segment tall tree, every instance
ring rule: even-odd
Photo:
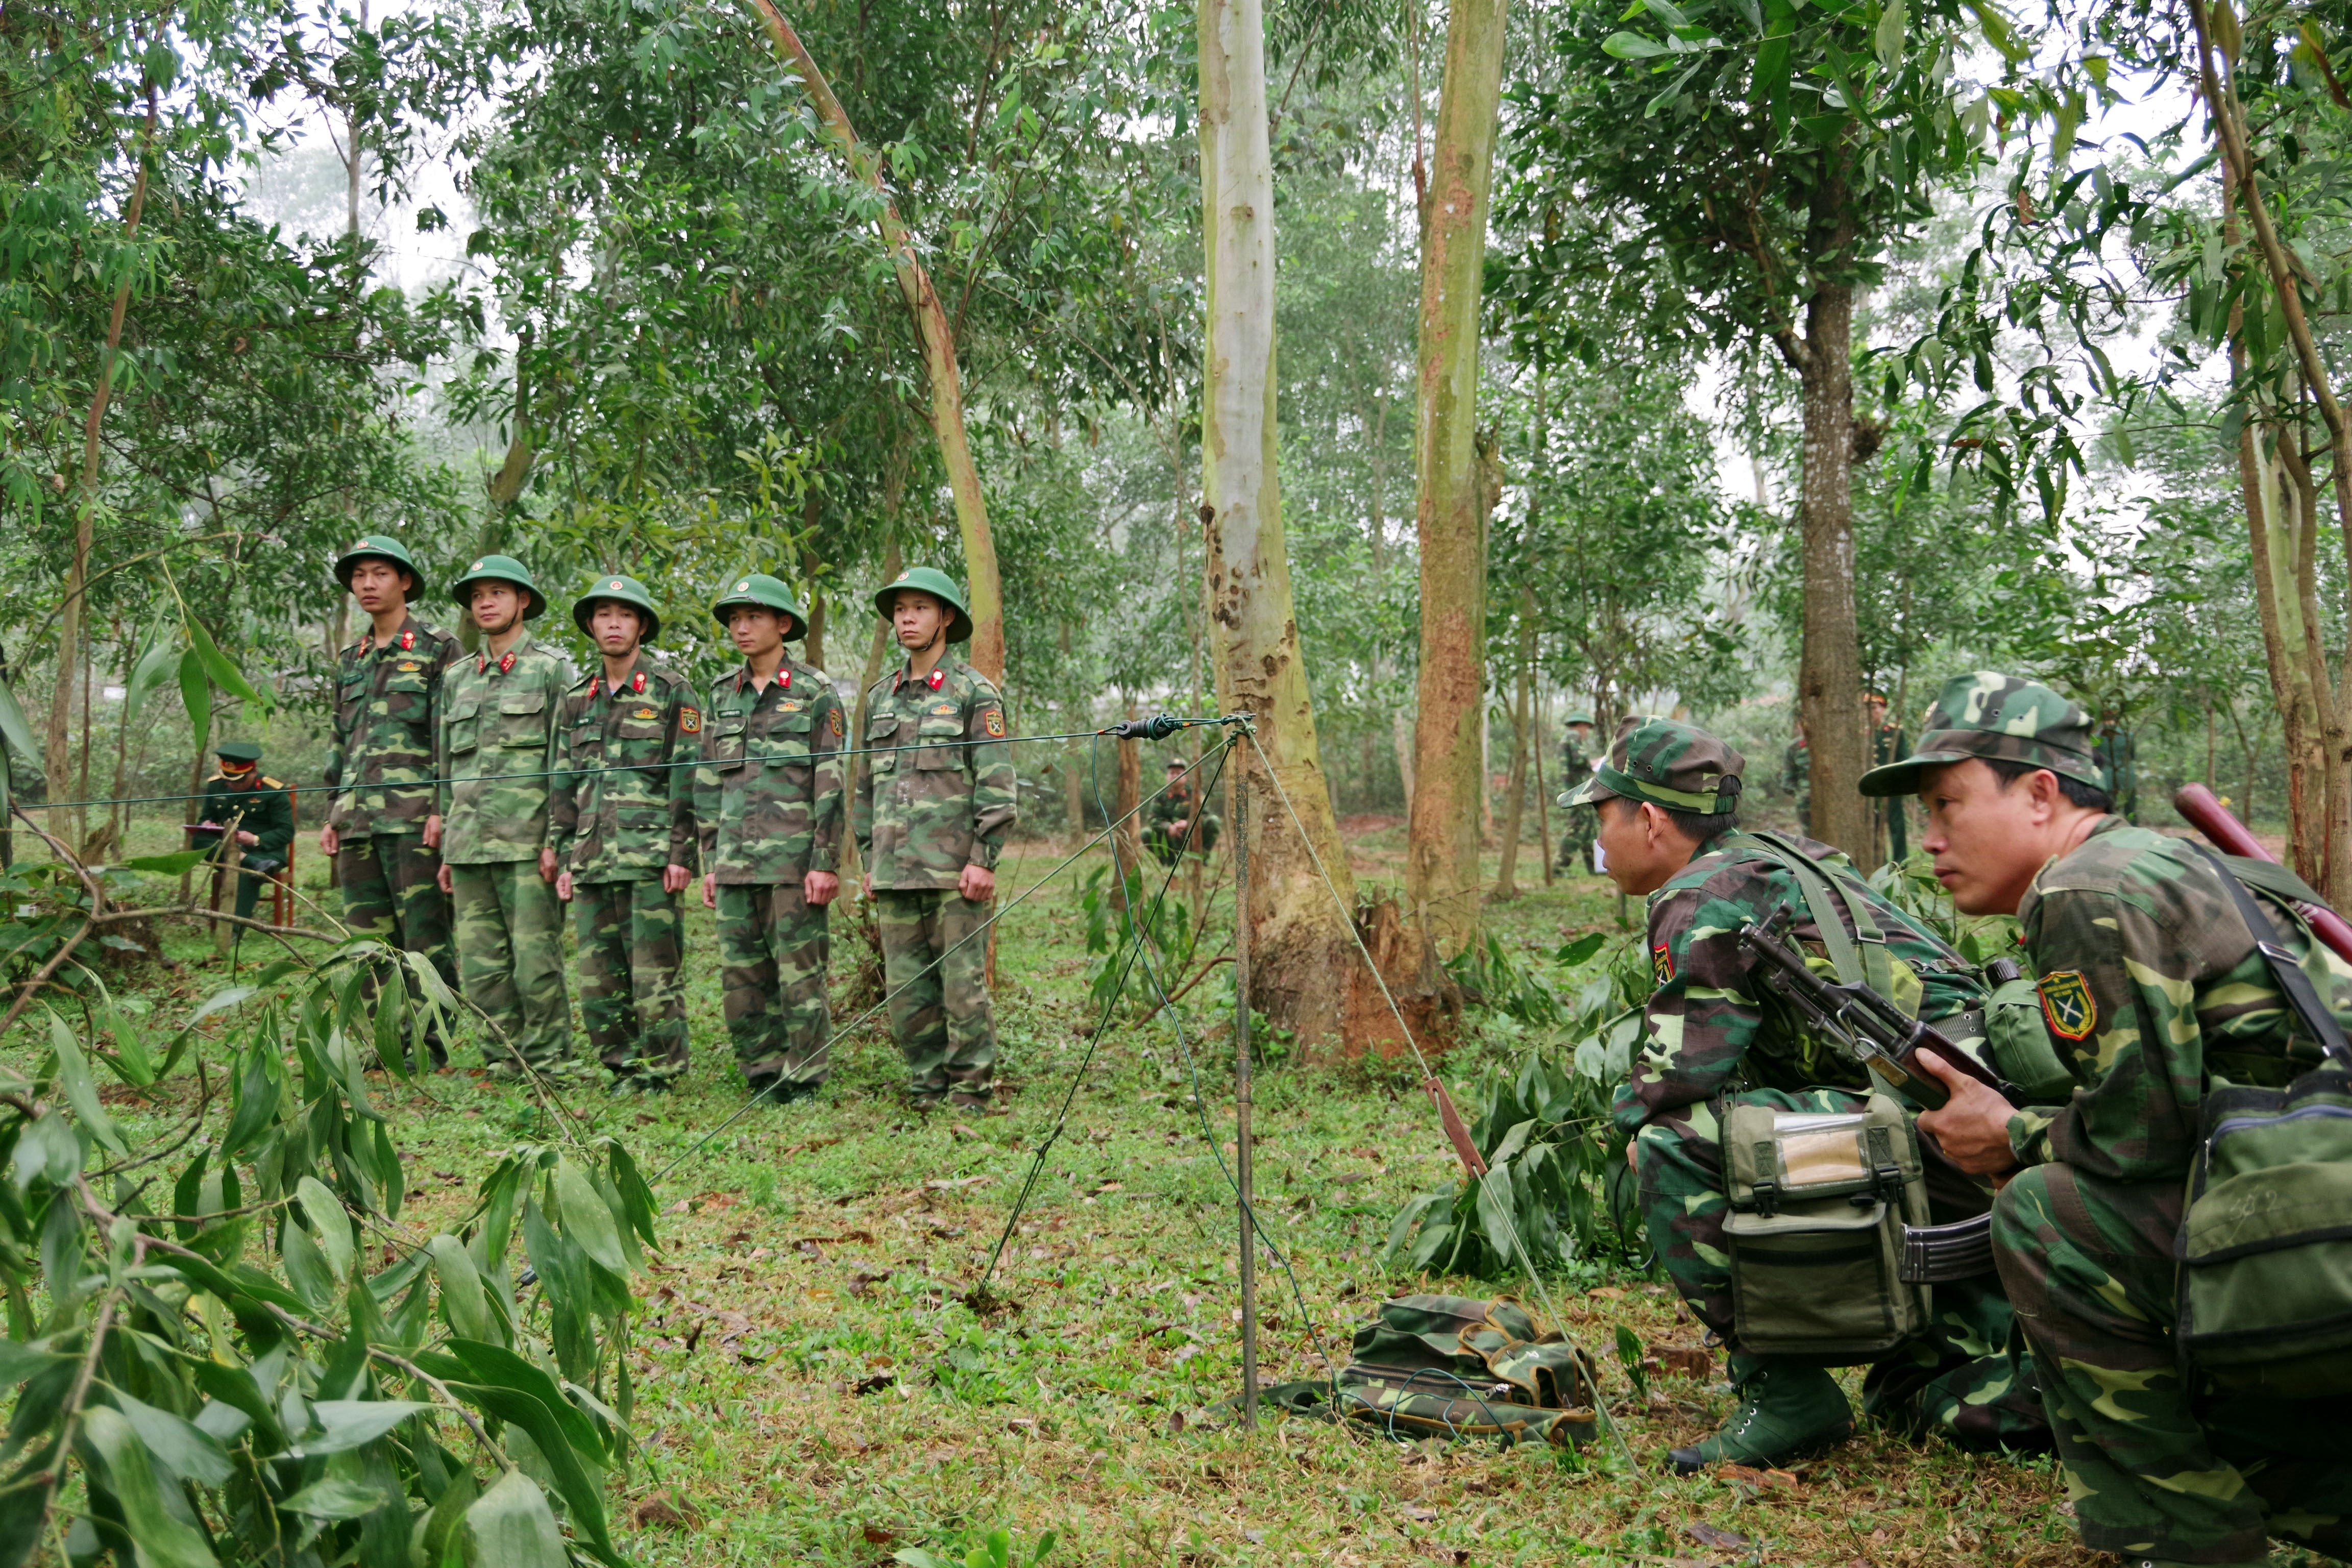
[[[1513,286],[1523,309],[1565,311],[1612,300],[1599,319],[1639,323],[1652,342],[1768,343],[1800,384],[1803,429],[1799,512],[1804,572],[1799,687],[1811,745],[1815,832],[1869,858],[1869,813],[1854,784],[1866,763],[1853,593],[1853,462],[1875,444],[1874,427],[1856,424],[1853,376],[1856,304],[1878,279],[1889,243],[1927,220],[1936,191],[1962,184],[1986,161],[1980,143],[1992,107],[1964,69],[1981,24],[2013,68],[2021,53],[1993,11],[1954,0],[1864,0],[1801,6],[1793,0],[1650,0],[1651,32],[1622,31],[1622,7],[1601,0],[1573,0],[1558,21],[1564,84],[1526,92],[1512,152],[1517,174],[1508,205],[1529,240],[1517,258]]]
[[[1406,900],[1442,956],[1453,957],[1475,942],[1479,924],[1481,826],[1485,799],[1486,531],[1494,495],[1477,448],[1477,402],[1482,289],[1507,0],[1454,0],[1449,16],[1445,68],[1429,189],[1423,205],[1416,461],[1422,603],[1414,784],[1409,810]]]
[[[1354,890],[1326,784],[1298,637],[1282,526],[1276,454],[1274,206],[1263,11],[1260,0],[1200,0],[1198,114],[1206,297],[1202,398],[1202,517],[1207,530],[1220,701],[1254,718],[1271,780],[1245,747],[1241,773],[1241,829],[1251,833],[1252,1004],[1308,1041],[1338,1034],[1352,942],[1347,910]],[[1270,787],[1276,784],[1306,828],[1303,841]],[[1338,892],[1327,890],[1311,858],[1319,857]]]

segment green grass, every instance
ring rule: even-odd
[[[999,951],[1002,1113],[980,1121],[910,1112],[895,1047],[873,1023],[837,1040],[832,1085],[815,1102],[756,1110],[704,1145],[696,1142],[741,1102],[719,1018],[710,918],[693,901],[688,965],[695,1067],[679,1093],[655,1100],[569,1093],[581,1129],[621,1136],[657,1183],[666,1250],[643,1277],[635,1354],[642,1455],[613,1507],[626,1549],[646,1563],[885,1563],[901,1548],[961,1557],[1002,1528],[1020,1562],[1051,1531],[1055,1562],[1149,1564],[1642,1562],[2083,1563],[2052,1469],[1864,1436],[1777,1485],[1662,1476],[1662,1452],[1708,1429],[1728,1407],[1717,1356],[1709,1380],[1662,1379],[1638,1402],[1611,1351],[1621,1323],[1645,1343],[1700,1342],[1664,1284],[1597,1274],[1551,1282],[1568,1331],[1601,1358],[1618,1426],[1643,1468],[1630,1474],[1616,1455],[1387,1441],[1368,1431],[1274,1419],[1245,1433],[1221,1406],[1239,1383],[1235,1206],[1193,1108],[1176,1032],[1164,1021],[1118,1026],[1103,1037],[992,1289],[1009,1304],[984,1316],[966,1306],[1022,1178],[1086,1052],[1084,919],[1069,876],[1012,912]],[[1293,1263],[1304,1314],[1279,1269],[1259,1271],[1265,1377],[1314,1377],[1383,1294],[1408,1288],[1526,1294],[1525,1283],[1394,1279],[1381,1266],[1386,1222],[1408,1197],[1450,1180],[1454,1166],[1423,1094],[1392,1064],[1333,1057],[1269,1067],[1258,1078],[1255,1160],[1262,1216]],[[464,1211],[478,1176],[510,1141],[541,1133],[546,1112],[526,1097],[460,1070],[383,1092],[414,1173],[399,1228],[421,1237]],[[1614,897],[1583,876],[1489,910],[1505,939],[1543,955],[1570,933],[1615,926]],[[167,1018],[225,980],[207,937],[173,932],[174,974],[152,964],[115,973]],[[1230,1045],[1213,978],[1183,1004],[1216,1137],[1231,1139]],[[1478,1023],[1446,1068],[1458,1090],[1486,1064],[1540,1043],[1506,1020]],[[1358,818],[1348,837],[1361,878],[1396,880],[1402,828]],[[117,1111],[159,1124],[194,1099],[184,1075],[144,1108],[116,1093]],[[1003,868],[1001,887],[1017,892],[1055,863],[1049,846],[1028,845]],[[837,936],[835,970],[842,987],[856,943]]]

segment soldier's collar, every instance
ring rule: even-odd
[[[780,691],[789,691],[793,680],[793,665],[788,658],[780,661],[773,678],[774,684]],[[737,672],[736,684],[739,692],[757,679],[748,658]]]
[[[371,654],[383,649],[396,649],[402,652],[411,652],[415,649],[422,628],[412,612],[405,615],[399,629],[380,645],[375,642],[375,629],[372,622],[359,647],[362,655]]]
[[[928,689],[935,692],[941,689],[947,678],[948,660],[944,654],[927,677],[923,678],[922,683]],[[902,688],[912,674],[910,660],[902,664],[895,675],[892,688],[894,694]]]
[[[514,668],[520,657],[531,644],[530,633],[526,628],[507,649],[494,659],[488,650],[487,640],[484,648],[477,657],[477,673],[484,673],[494,663],[502,674],[509,672]]]

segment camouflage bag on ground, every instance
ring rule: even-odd
[[[1891,1097],[1873,1094],[1864,1110],[1850,1112],[1790,1112],[1762,1105],[1731,1106],[1726,1120],[1723,1147],[1731,1214],[1726,1220],[1738,1342],[1750,1352],[1864,1359],[1891,1348],[1926,1325],[1929,1313],[1928,1289],[1901,1278],[1905,1224],[1927,1225],[1928,1211],[1920,1154],[1911,1120]]]
[[[1354,1336],[1352,1359],[1334,1381],[1289,1383],[1264,1391],[1265,1400],[1291,1413],[1325,1417],[1342,1415],[1397,1436],[1501,1436],[1507,1443],[1535,1441],[1580,1447],[1596,1431],[1596,1381],[1588,1357],[1556,1333],[1546,1332],[1515,1300],[1412,1294],[1387,1300]]]

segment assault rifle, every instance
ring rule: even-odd
[[[1940,1109],[1950,1098],[1942,1082],[1918,1065],[1921,1053],[1933,1054],[1945,1065],[1979,1081],[2014,1105],[2019,1102],[2016,1091],[1934,1026],[1911,1016],[1864,983],[1844,984],[1818,974],[1790,939],[1792,913],[1785,910],[1766,923],[1748,922],[1740,931],[1741,947],[1758,956],[1759,980],[1805,1020],[1850,1049],[1881,1079],[1928,1110]]]

